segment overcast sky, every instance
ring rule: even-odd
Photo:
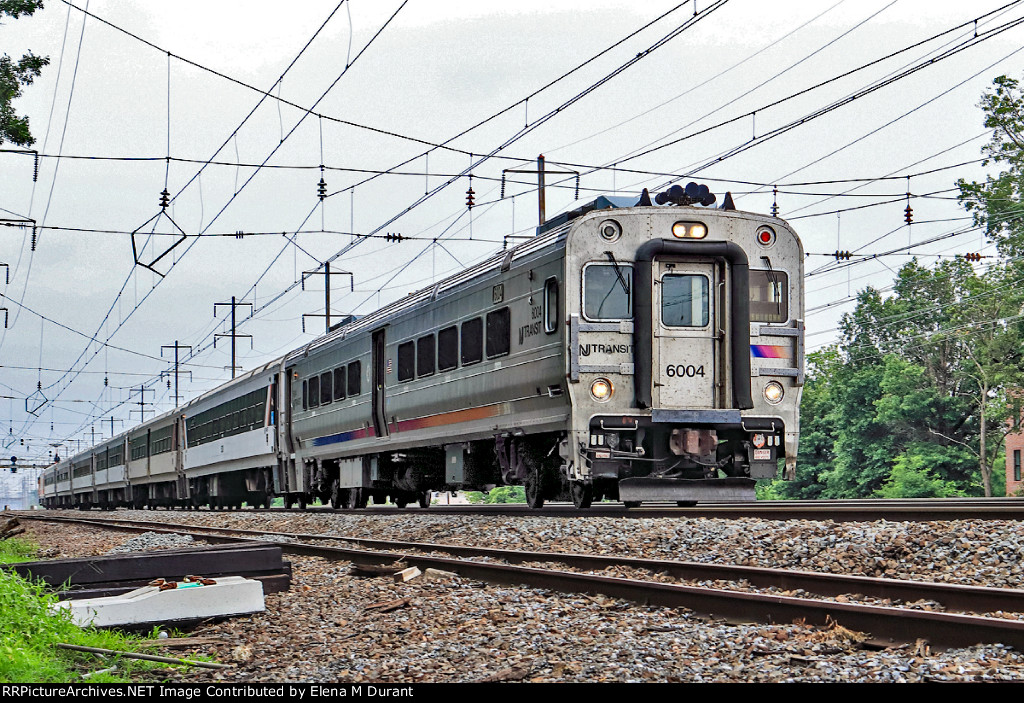
[[[323,276],[295,285],[302,275],[348,247],[331,266],[354,274],[333,277],[333,312],[363,314],[496,252],[505,235],[530,233],[537,220],[536,194],[520,175],[499,200],[501,170],[525,166],[543,152],[551,169],[581,171],[580,202],[602,193],[632,194],[677,180],[707,182],[720,196],[729,189],[740,209],[767,213],[774,202],[802,237],[807,251],[808,343],[812,350],[834,340],[836,322],[863,286],[886,287],[911,252],[932,265],[937,255],[989,250],[976,232],[940,238],[970,225],[955,199],[955,180],[984,178],[979,159],[986,136],[977,102],[996,75],[1021,76],[1024,28],[995,29],[1024,17],[1021,4],[864,0],[710,3],[587,1],[494,3],[412,0],[305,1],[288,8],[261,0],[169,3],[47,0],[45,10],[0,26],[1,51],[16,57],[30,49],[51,62],[15,106],[30,119],[41,158],[36,182],[31,155],[0,152],[0,218],[33,220],[38,226],[38,248],[31,252],[31,228],[0,228],[0,262],[10,265],[10,284],[0,275],[9,328],[0,332],[0,432],[6,456],[41,457],[63,442],[122,431],[140,420],[139,385],[145,385],[146,418],[173,407],[165,373],[174,341],[194,349],[180,388],[186,401],[230,378],[228,339],[219,338],[232,296],[254,305],[238,308],[248,340],[239,340],[240,364],[246,369],[285,353],[322,332],[324,320],[301,315],[323,312]],[[965,43],[977,44],[764,141],[764,137]],[[876,254],[904,247],[904,251],[830,272],[816,272],[837,248]],[[547,191],[548,216],[574,206],[574,180]],[[467,177],[435,190],[510,140],[507,146],[472,169],[477,207],[466,213]],[[970,25],[837,80],[830,80],[964,23]],[[916,224],[902,227],[908,181],[871,179],[908,175]],[[401,244],[365,238],[352,247],[352,233],[403,233]],[[508,111],[438,149],[433,147],[511,106]],[[624,39],[622,43],[548,88],[549,83]],[[317,199],[321,163],[329,197]],[[140,259],[160,273],[134,265],[132,231]],[[173,201],[164,212],[158,203],[165,186]],[[776,102],[827,81],[825,85],[773,106]],[[400,173],[363,180],[391,168]]]

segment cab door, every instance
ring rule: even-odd
[[[652,312],[654,359],[652,400],[658,408],[715,408],[719,385],[718,341],[720,337],[717,300],[719,288],[715,264],[696,261],[655,260],[654,265],[654,288]]]

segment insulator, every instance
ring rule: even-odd
[[[580,178],[579,174],[576,175],[575,190],[575,194],[574,199],[577,200],[579,199],[580,182]]]
[[[771,207],[771,214],[774,218],[778,216],[779,210],[777,203],[777,187],[773,187],[773,203]]]
[[[318,184],[318,196],[321,201],[325,200],[326,194],[326,190],[327,184],[322,176]]]
[[[913,218],[913,209],[908,205],[905,209],[905,221],[907,225],[912,224]]]
[[[503,172],[502,176],[500,192],[500,199],[504,199],[505,195],[506,181],[506,174]]]
[[[106,388],[109,384],[109,377],[105,375],[104,380],[104,385]]]
[[[33,226],[31,238],[31,251],[36,251],[37,243],[37,228],[34,224]]]
[[[849,260],[853,254],[848,250],[843,251],[841,250],[836,250],[833,255],[837,261],[842,260]]]
[[[466,196],[466,204],[468,209],[472,209],[474,205],[474,197],[475,193],[470,184],[470,186],[467,191]]]
[[[977,262],[981,260],[982,256],[980,253],[965,253],[964,258],[968,261]]]
[[[166,209],[170,202],[170,196],[168,191],[165,186],[165,189],[161,192],[160,196],[159,203],[162,209]]]
[[[245,233],[241,230],[236,230],[235,237],[237,239],[243,239]]]
[[[33,182],[37,182],[38,178],[39,166],[39,156],[37,152],[34,156],[34,161]]]
[[[171,387],[171,382],[169,378],[166,381],[166,385],[167,389],[170,389]]]

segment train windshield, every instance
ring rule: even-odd
[[[629,264],[596,263],[587,265],[584,269],[583,297],[584,301],[584,316],[589,320],[616,320],[632,318],[632,301],[633,269]]]
[[[784,322],[788,320],[788,277],[785,271],[773,270],[750,270],[749,275],[750,305],[750,321],[755,322]]]

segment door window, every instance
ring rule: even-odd
[[[667,274],[662,279],[662,323],[669,327],[706,327],[709,322],[709,281],[706,276],[697,274]]]

